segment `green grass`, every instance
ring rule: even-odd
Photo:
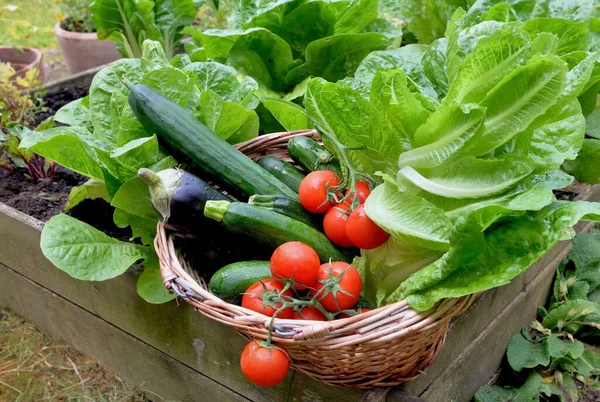
[[[57,41],[54,35],[53,28],[57,20],[56,17],[59,13],[59,9],[54,0],[0,0],[0,45],[17,46],[26,46],[38,48],[58,47]]]

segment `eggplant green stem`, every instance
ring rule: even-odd
[[[149,169],[145,168],[141,168],[138,170],[138,174],[142,180],[148,184],[150,186],[157,186],[162,184],[162,181],[159,175]]]

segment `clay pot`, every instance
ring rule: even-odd
[[[69,72],[73,74],[115,61],[121,57],[117,50],[116,45],[111,41],[98,41],[96,33],[80,33],[67,31],[61,28],[61,23],[58,21],[54,28],[54,31],[57,38]]]
[[[16,73],[11,77],[15,79],[18,77],[22,77],[31,69],[35,69],[40,62],[42,54],[39,50],[26,47],[18,48],[7,46],[0,46],[0,62],[9,63]],[[43,81],[43,68],[40,68],[38,75],[38,80]]]

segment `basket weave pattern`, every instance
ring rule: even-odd
[[[348,318],[325,322],[319,321],[275,319],[272,340],[284,346],[290,357],[293,368],[309,376],[331,385],[360,388],[397,385],[412,380],[424,369],[431,364],[442,348],[451,319],[467,310],[475,298],[471,295],[460,299],[448,299],[441,302],[432,310],[422,313],[412,310],[405,300]],[[205,316],[234,328],[249,339],[266,339],[271,318],[234,304],[226,303],[208,291],[206,285],[179,255],[173,237],[169,236],[163,224],[159,223],[154,244],[160,261],[161,274],[166,288],[175,292]],[[235,146],[254,160],[267,154],[287,159],[286,143],[292,136],[305,135],[318,139],[315,129],[266,135]]]

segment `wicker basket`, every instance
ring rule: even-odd
[[[348,318],[325,322],[318,321],[275,319],[273,329],[273,341],[284,345],[291,359],[293,368],[324,383],[343,387],[366,388],[397,385],[412,380],[424,369],[432,363],[444,344],[445,336],[452,318],[463,313],[472,303],[474,296],[468,296],[463,298],[443,300],[433,309],[423,313],[418,313],[410,308],[405,300]],[[205,284],[183,260],[177,251],[173,238],[169,236],[163,225],[159,222],[155,246],[159,257],[162,277],[166,287],[188,302],[198,311],[207,317],[232,327],[250,339],[266,339],[271,318],[239,306],[225,302],[209,292]],[[305,135],[317,139],[318,135],[315,129],[266,135],[235,146],[254,160],[266,154],[288,159],[286,148],[287,141],[294,136]]]

